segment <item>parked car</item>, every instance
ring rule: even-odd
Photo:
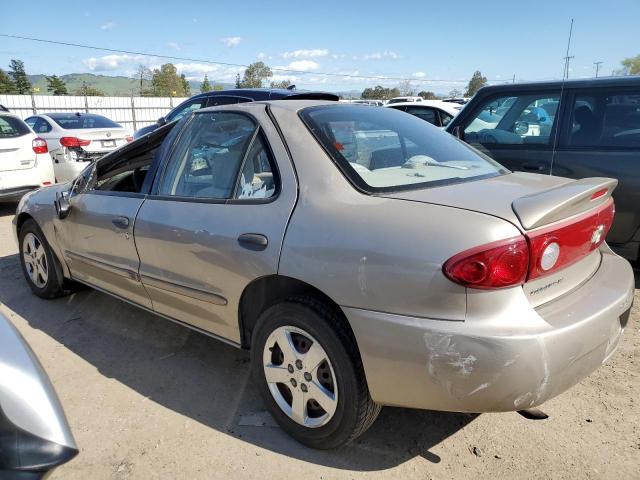
[[[37,480],[46,478],[51,471],[70,460],[77,455],[78,449],[55,391],[45,372],[25,340],[7,318],[0,314],[0,477],[4,480]]]
[[[640,77],[614,77],[567,81],[564,85],[560,81],[492,86],[481,89],[461,113],[447,127],[448,132],[457,133],[466,141],[511,170],[536,172],[572,178],[603,176],[616,178],[619,182],[615,195],[617,215],[607,240],[616,251],[630,260],[638,259],[640,254]]]
[[[215,91],[211,91],[193,96],[173,109],[164,117],[160,117],[156,123],[142,128],[134,132],[134,138],[138,138],[143,135],[155,130],[160,126],[177,120],[197,109],[222,105],[229,105],[254,101],[275,100],[280,99],[299,100],[303,99],[312,100],[328,100],[339,101],[339,96],[327,92],[299,91],[291,87],[286,89],[274,88],[234,89]]]
[[[52,160],[47,148],[47,143],[33,132],[26,123],[16,116],[10,113],[0,111],[0,201],[16,201],[25,193],[43,186],[52,185],[55,181]]]
[[[128,130],[124,128],[119,124],[101,115],[77,112],[73,113],[50,113],[34,115],[24,121],[42,138],[46,141],[54,163],[55,175],[58,182],[65,182],[73,179],[91,162],[124,145],[133,139]]]
[[[398,103],[415,102],[421,102],[425,100],[421,97],[417,96],[401,96],[399,97],[395,97],[389,100],[388,99],[387,105],[390,104]]]
[[[385,105],[388,108],[392,108],[406,112],[439,127],[446,127],[457,114],[462,107],[459,105],[436,100],[424,100],[421,102],[404,102]]]
[[[285,431],[304,444],[319,448],[333,448],[357,437],[374,421],[382,405],[471,412],[508,411],[532,408],[567,389],[600,366],[614,352],[628,319],[635,287],[630,263],[611,252],[603,240],[612,222],[615,180],[604,178],[574,180],[528,173],[513,173],[427,122],[390,108],[374,108],[330,102],[284,100],[229,105],[198,110],[102,158],[70,184],[56,186],[24,196],[14,221],[24,275],[34,294],[47,299],[65,294],[70,279],[82,282],[233,345],[250,349],[254,380],[270,412]]]

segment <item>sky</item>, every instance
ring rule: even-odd
[[[609,75],[620,66],[621,59],[640,54],[640,0],[615,0],[607,2],[590,0],[538,0],[430,1],[396,0],[289,2],[271,0],[145,1],[82,1],[0,0],[0,33],[146,53],[186,58],[190,60],[168,60],[157,57],[68,47],[0,37],[0,68],[6,69],[11,58],[24,60],[28,74],[88,73],[131,76],[140,63],[153,68],[170,61],[190,79],[200,80],[206,72],[210,81],[232,82],[243,68],[205,63],[211,61],[245,65],[261,60],[271,67],[305,72],[296,73],[274,70],[274,80],[290,79],[300,88],[318,88],[336,91],[358,90],[376,85],[397,86],[402,79],[411,79],[415,89],[447,93],[454,88],[462,89],[476,69],[492,82],[540,80],[561,78],[571,17],[575,19],[571,49],[570,78],[594,76],[594,62],[600,61],[600,75]],[[394,79],[354,78],[359,75]]]

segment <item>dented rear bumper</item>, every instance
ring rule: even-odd
[[[614,352],[625,326],[633,300],[634,278],[629,263],[603,247],[601,265],[594,275],[577,289],[537,308],[526,307],[519,313],[514,309],[510,323],[486,321],[453,321],[417,318],[351,308],[343,308],[356,336],[372,398],[380,404],[437,410],[475,412],[512,411],[534,407],[563,392],[597,369]]]

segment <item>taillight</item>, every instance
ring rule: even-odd
[[[132,142],[133,140],[133,136],[129,135],[128,135],[124,137],[127,142]]]
[[[90,140],[86,140],[80,139],[76,137],[61,137],[59,141],[62,146],[67,147],[77,147],[88,146],[91,142]]]
[[[603,243],[612,224],[615,211],[613,200],[609,200],[596,210],[554,226],[530,231],[526,235],[484,245],[460,253],[447,260],[443,267],[444,274],[454,282],[471,288],[488,289],[497,289],[520,285],[527,281],[547,275],[572,264],[589,254]]]
[[[613,200],[609,200],[594,212],[589,212],[581,217],[548,228],[530,232],[527,234],[531,255],[528,280],[533,280],[574,263],[598,247],[603,243],[612,223],[615,211]]]
[[[460,253],[452,257],[444,264],[443,269],[446,276],[455,282],[469,287],[483,289],[496,289],[510,287],[523,284],[526,278],[529,265],[529,249],[525,237],[519,236],[514,238],[474,248]]]
[[[47,142],[43,139],[38,137],[32,140],[32,147],[33,151],[37,154],[43,154],[48,152]]]

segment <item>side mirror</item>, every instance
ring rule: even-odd
[[[452,128],[451,134],[461,140],[464,140],[464,132],[461,128],[460,126],[456,126]]]
[[[166,124],[167,122],[166,118],[163,116],[164,117],[160,117],[157,121],[157,124],[160,126],[162,126]]]
[[[514,133],[518,135],[526,135],[529,130],[529,123],[525,121],[516,121],[515,124],[514,129]]]
[[[54,203],[57,215],[59,219],[63,219],[67,217],[71,208],[69,200],[69,193],[65,191],[63,192],[57,192],[56,197]]]

